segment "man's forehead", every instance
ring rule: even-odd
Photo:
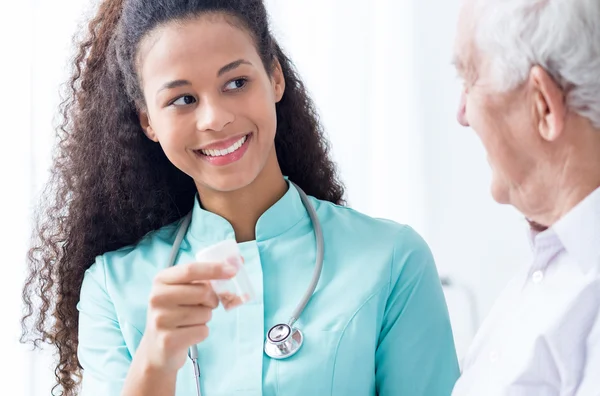
[[[457,68],[462,69],[466,69],[472,66],[474,59],[474,55],[475,51],[474,42],[469,35],[465,34],[462,38],[457,37],[454,47],[453,54],[453,63]]]
[[[474,0],[464,0],[461,6],[455,40],[454,46],[453,63],[459,71],[463,71],[473,66],[475,48],[474,43],[475,23],[473,15],[474,13]]]
[[[467,38],[473,35],[475,31],[476,26],[475,9],[475,4],[474,0],[464,0],[461,6],[458,18],[458,23],[457,30],[460,36]]]

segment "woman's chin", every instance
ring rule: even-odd
[[[218,174],[208,177],[204,177],[200,180],[196,180],[196,184],[200,192],[207,189],[216,192],[228,193],[243,189],[252,183],[256,178],[256,176],[251,175],[248,169],[244,170],[239,170],[226,174]]]

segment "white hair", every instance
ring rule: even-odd
[[[569,109],[589,119],[596,128],[600,128],[600,0],[476,0],[475,16],[476,20],[475,42],[478,48],[490,63],[493,80],[498,90],[505,91],[515,88],[526,80],[532,67],[538,65],[546,70],[563,89]]]

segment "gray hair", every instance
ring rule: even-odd
[[[568,108],[580,115],[589,119],[596,128],[600,128],[600,0],[475,0],[475,15],[477,26],[475,32],[475,43],[490,62],[493,82],[498,90],[505,91],[515,88],[527,79],[531,67],[538,65],[546,70],[564,90]]]

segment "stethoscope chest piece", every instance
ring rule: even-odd
[[[283,359],[291,357],[298,352],[303,343],[303,335],[301,331],[286,324],[278,324],[271,328],[268,333],[264,349],[266,354],[273,359]]]

